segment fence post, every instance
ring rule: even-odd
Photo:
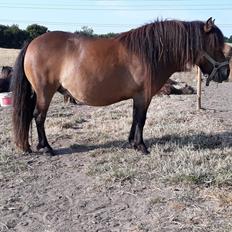
[[[201,91],[202,93],[201,89],[202,77],[201,71],[199,67],[197,67],[197,110],[203,109],[201,107]]]

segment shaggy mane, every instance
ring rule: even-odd
[[[216,47],[223,49],[224,43],[224,38],[222,33],[216,26],[206,35],[204,31],[204,22],[196,21],[189,22],[173,20],[167,20],[163,21],[157,21],[123,33],[119,34],[115,39],[119,40],[131,53],[134,53],[140,57],[142,61],[147,67],[150,75],[154,75],[158,70],[160,65],[163,66],[173,65],[181,70],[185,70],[187,64],[194,65],[200,54],[204,50],[209,50]]]

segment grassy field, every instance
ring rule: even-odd
[[[62,96],[56,94],[49,109],[46,125],[48,139],[58,155],[52,157],[36,152],[30,155],[23,154],[15,148],[12,140],[11,109],[0,107],[0,231],[90,231],[167,232],[185,231],[232,232],[232,120],[231,116],[232,110],[232,83],[225,83],[218,85],[212,83],[208,88],[203,87],[203,106],[206,110],[196,111],[196,95],[168,96],[155,96],[150,106],[144,131],[144,137],[150,151],[150,155],[144,156],[128,147],[127,139],[132,119],[132,100],[124,101],[110,106],[97,108],[83,105],[64,105]],[[175,74],[175,79],[187,80],[194,85],[194,73]],[[32,138],[33,150],[36,145],[37,139],[35,125],[33,124]]]
[[[17,49],[10,49],[0,48],[0,67],[3,66],[13,66],[16,58],[19,52],[19,50]]]

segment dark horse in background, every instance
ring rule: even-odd
[[[31,122],[34,117],[38,133],[38,143],[37,148],[54,155],[54,152],[47,140],[44,125],[48,109],[53,96],[56,91],[64,90],[79,101],[92,106],[104,106],[128,99],[133,98],[133,120],[129,136],[129,143],[136,149],[146,154],[148,150],[143,140],[143,128],[145,123],[147,111],[152,98],[161,88],[173,73],[185,70],[194,65],[198,65],[203,73],[209,75],[208,81],[213,80],[219,82],[227,80],[229,72],[228,62],[223,54],[224,42],[223,34],[210,17],[207,22],[197,21],[190,22],[173,20],[167,21],[157,21],[120,34],[113,38],[108,39],[102,38],[91,38],[81,35],[63,32],[49,32],[36,38],[21,50],[14,68],[13,89],[13,126],[16,145],[26,152],[31,152],[28,136]]]
[[[7,92],[11,91],[10,90],[11,81],[13,73],[13,71],[12,67],[7,66],[3,66],[0,74],[0,93]]]

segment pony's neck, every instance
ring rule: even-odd
[[[116,37],[132,54],[136,54],[141,60],[143,64],[147,66],[151,75],[155,75],[165,69],[170,69],[169,73],[172,73],[180,71],[185,71],[196,64],[200,53],[203,49],[202,28],[202,22],[197,21],[191,22],[187,22],[172,20],[168,21],[159,21],[145,25],[139,28],[123,33]]]

